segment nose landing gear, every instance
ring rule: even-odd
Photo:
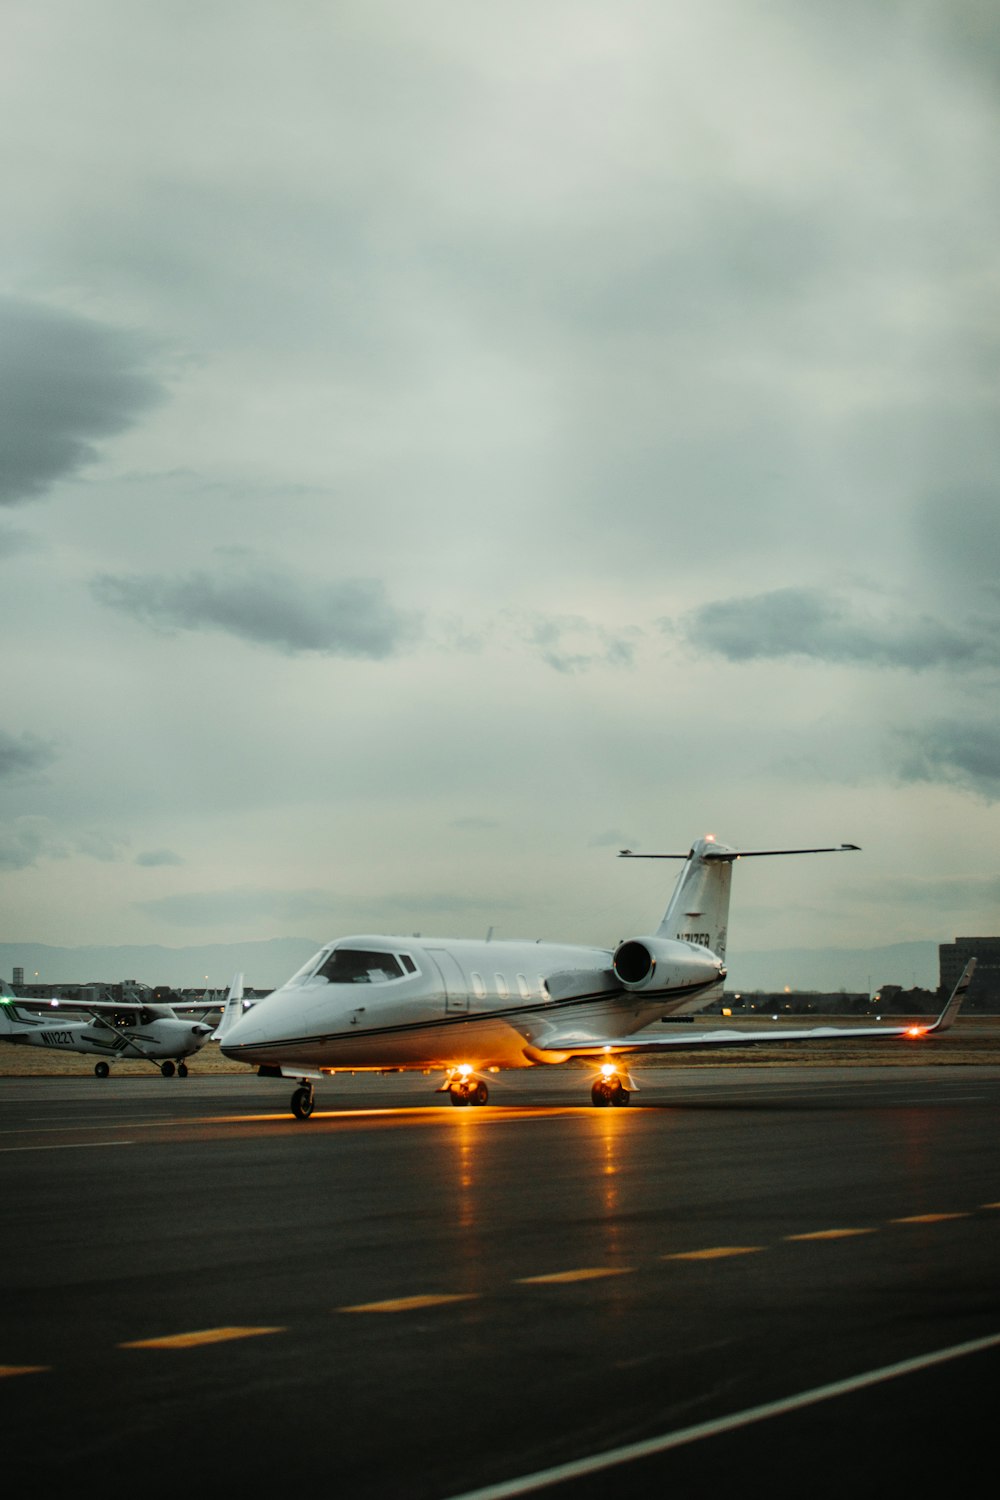
[[[312,1083],[304,1082],[294,1091],[290,1102],[293,1115],[298,1119],[303,1121],[309,1119],[314,1109],[314,1091]]]

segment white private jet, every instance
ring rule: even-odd
[[[114,1059],[139,1059],[159,1064],[164,1077],[189,1075],[185,1059],[201,1049],[210,1038],[222,1036],[242,1012],[243,974],[238,974],[232,981],[218,1029],[204,1020],[181,1019],[177,1009],[202,1010],[206,1007],[193,1001],[183,1007],[127,1001],[20,1001],[5,981],[0,981],[0,1042],[99,1055],[93,1071],[97,1077],[106,1078]]]
[[[624,1106],[637,1085],[616,1059],[622,1054],[795,1040],[888,1038],[942,1031],[952,1024],[971,976],[970,966],[936,1022],[919,1026],[865,1026],[759,1031],[676,1029],[652,1036],[643,1029],[662,1019],[691,1017],[722,994],[732,866],[737,858],[853,850],[858,847],[737,851],[709,837],[696,841],[687,855],[637,855],[622,850],[622,857],[685,860],[669,905],[655,933],[621,941],[615,949],[517,941],[439,940],[376,936],[347,937],[329,944],[282,986],[234,1023],[220,1044],[226,1057],[258,1067],[260,1075],[298,1079],[290,1104],[295,1117],[305,1120],[313,1113],[315,1080],[338,1071],[444,1070],[442,1087],[455,1105],[485,1105],[489,1094],[484,1074],[589,1056],[600,1065],[590,1091],[594,1106]]]

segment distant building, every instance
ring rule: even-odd
[[[24,983],[24,968],[16,965],[13,969],[13,984],[15,987]]]
[[[966,1003],[966,1009],[993,1012],[1000,1010],[1000,937],[957,937],[952,943],[939,945],[939,969],[942,994],[949,994],[959,979],[968,960],[974,956],[977,960],[977,966]]]

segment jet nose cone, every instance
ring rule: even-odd
[[[239,1054],[239,1049],[251,1039],[251,1031],[257,1029],[248,1024],[249,1014],[236,1018],[220,1039],[220,1049],[225,1056],[235,1056]]]

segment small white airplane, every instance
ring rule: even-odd
[[[287,982],[232,1024],[220,1045],[225,1056],[257,1067],[260,1075],[298,1079],[290,1104],[295,1117],[307,1120],[314,1110],[314,1081],[337,1071],[444,1070],[440,1092],[448,1092],[454,1105],[483,1105],[489,1097],[484,1073],[591,1057],[600,1065],[591,1085],[591,1101],[596,1106],[625,1106],[637,1085],[617,1058],[626,1053],[659,1053],[669,1049],[844,1038],[873,1039],[941,1032],[953,1023],[971,976],[971,964],[936,1022],[918,1026],[863,1026],[761,1031],[705,1030],[680,1026],[652,1036],[643,1029],[662,1019],[689,1018],[722,995],[732,866],[738,858],[854,850],[859,846],[843,844],[834,849],[734,850],[709,836],[695,842],[687,855],[635,855],[624,849],[621,857],[685,860],[670,902],[654,934],[622,940],[615,949],[523,941],[440,940],[377,936],[348,937],[328,944]]]
[[[189,1075],[185,1059],[200,1050],[212,1037],[220,1037],[242,1012],[243,974],[233,978],[218,1029],[204,1020],[181,1019],[177,1010],[205,1011],[204,1005],[196,1002],[172,1006],[129,1001],[20,1001],[6,982],[0,980],[0,1042],[99,1055],[93,1071],[97,1077],[106,1078],[114,1059],[139,1059],[159,1064],[164,1077]],[[70,1015],[57,1015],[56,1011],[68,1011]]]

